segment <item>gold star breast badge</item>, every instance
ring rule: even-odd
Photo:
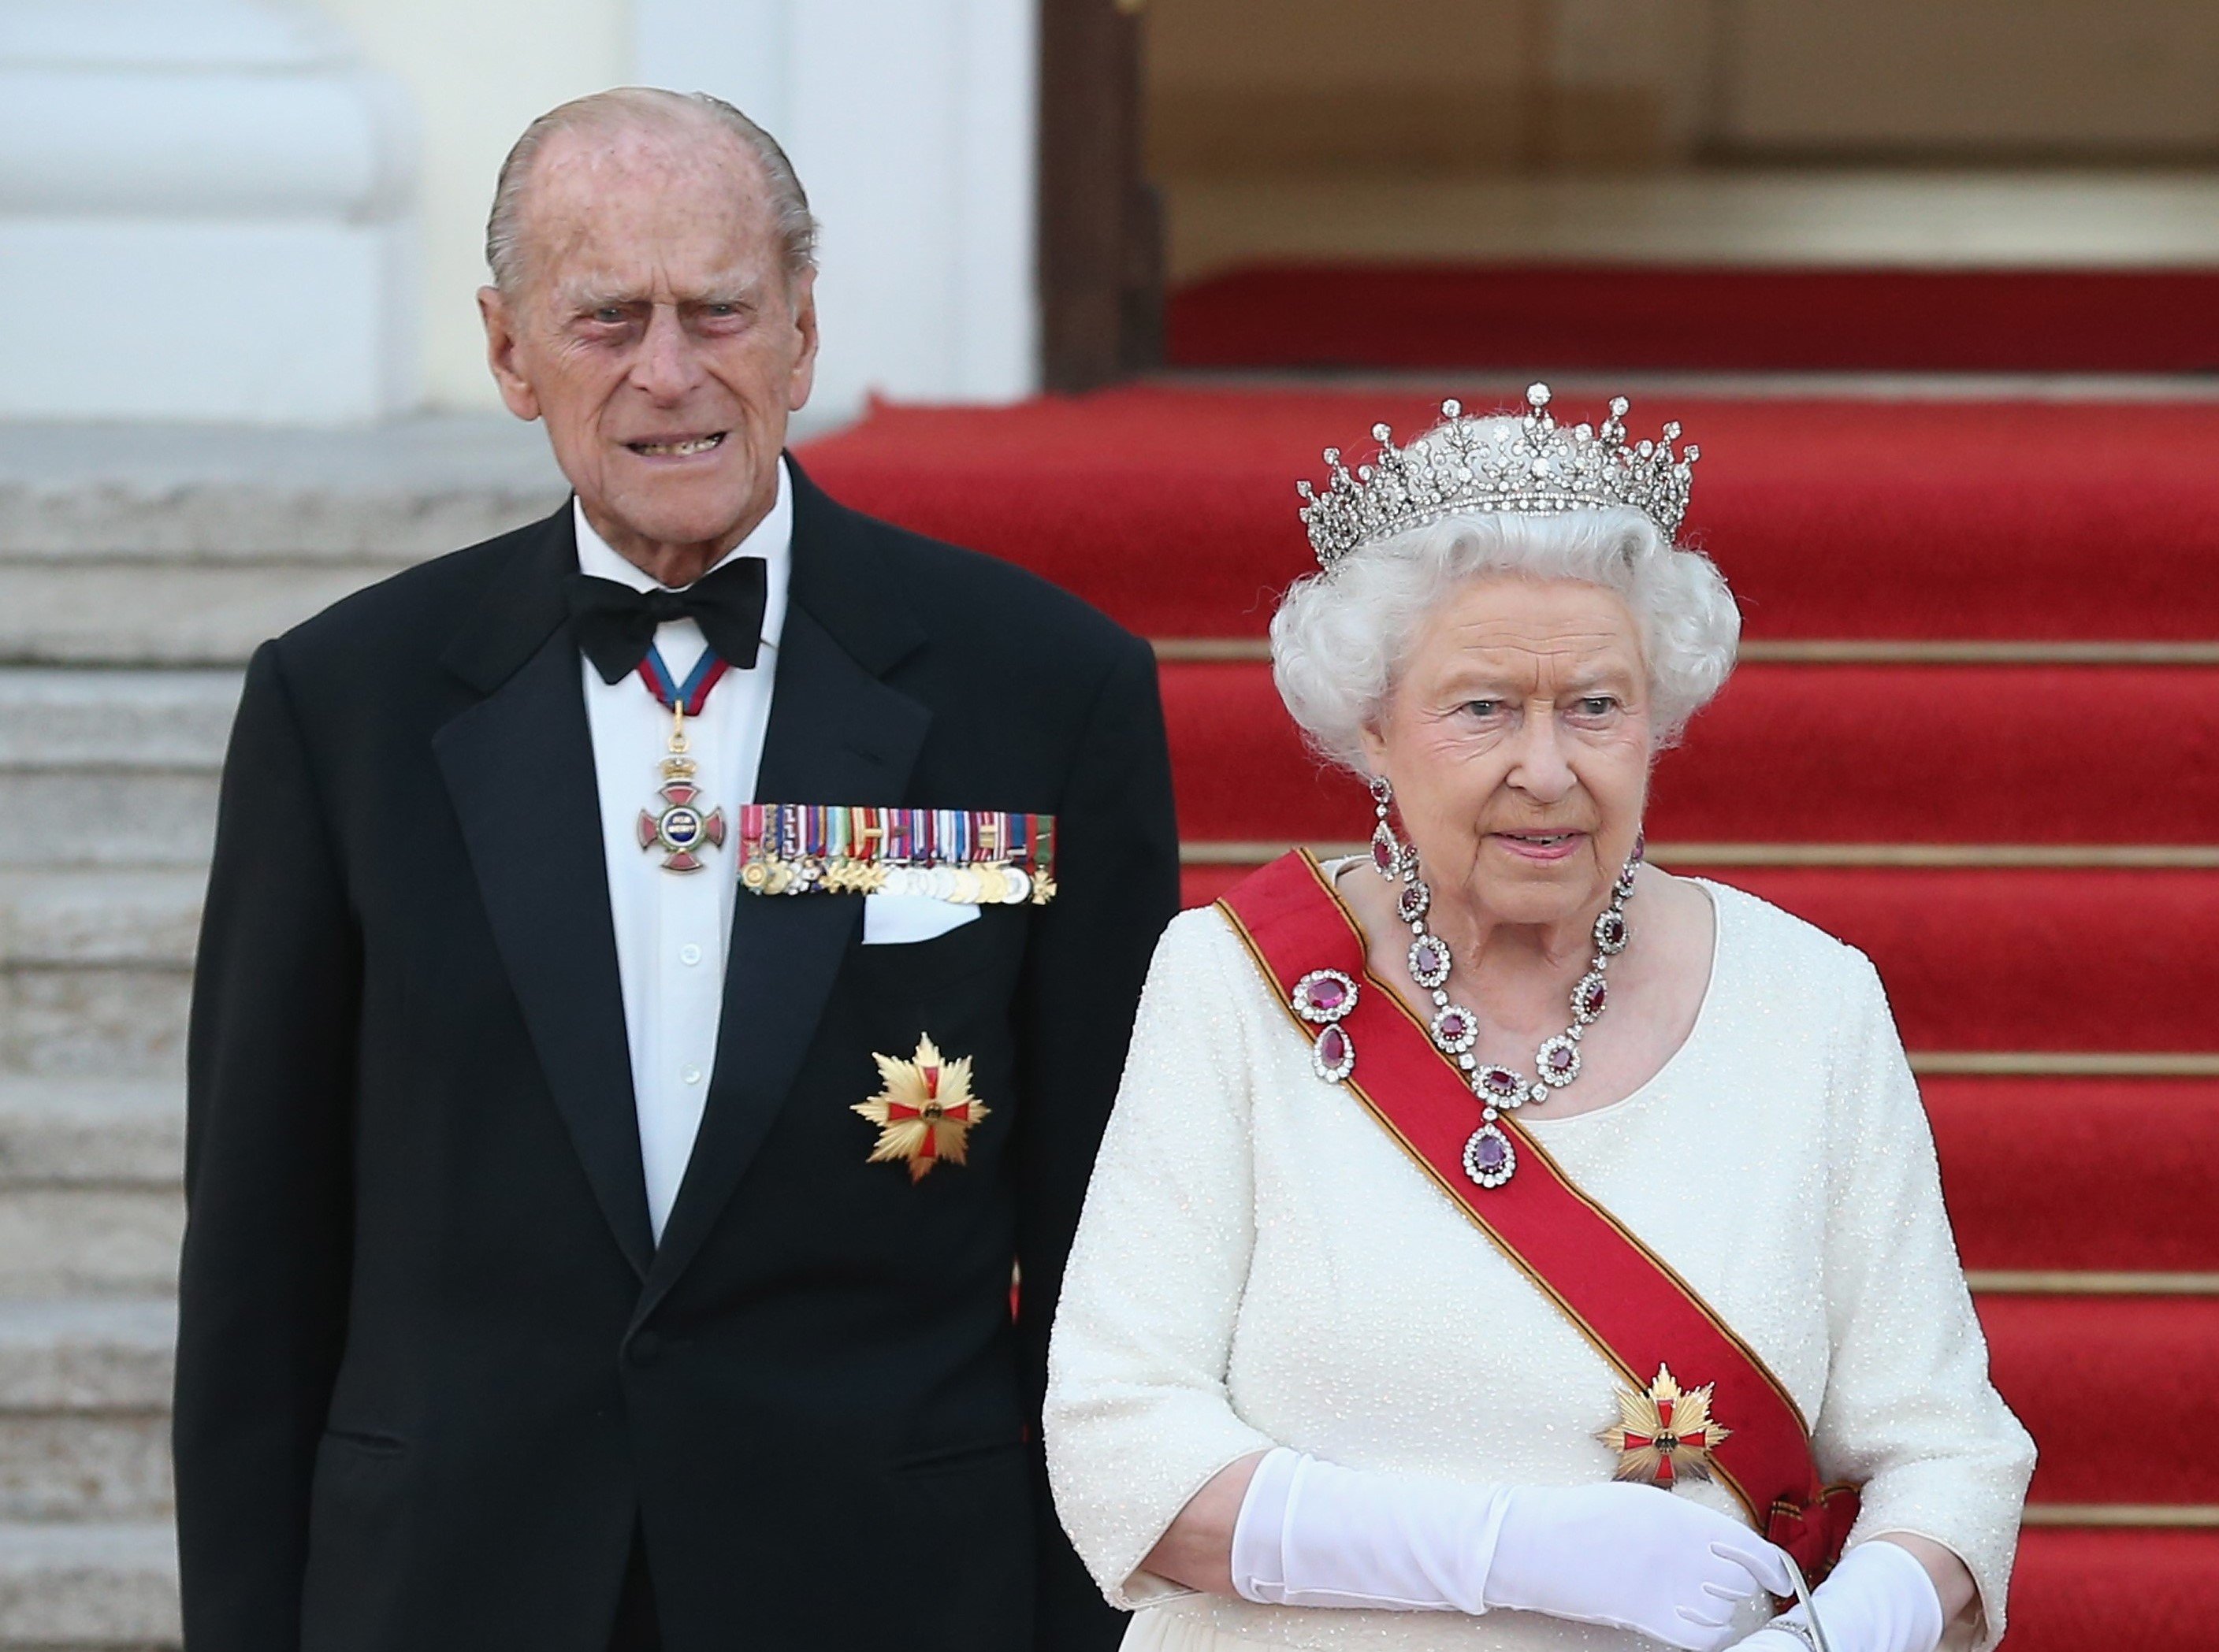
[[[912,1183],[920,1181],[942,1159],[959,1164],[967,1162],[968,1130],[989,1115],[990,1109],[970,1094],[971,1058],[946,1061],[929,1036],[921,1036],[913,1059],[904,1060],[873,1053],[884,1087],[880,1093],[851,1109],[880,1128],[878,1141],[867,1161],[872,1164],[905,1160]]]
[[[1711,1419],[1713,1384],[1683,1393],[1667,1367],[1661,1367],[1656,1379],[1644,1393],[1619,1392],[1621,1422],[1595,1437],[1621,1456],[1615,1479],[1639,1481],[1671,1488],[1679,1476],[1707,1481],[1712,1476],[1712,1450],[1730,1438],[1730,1431]]]

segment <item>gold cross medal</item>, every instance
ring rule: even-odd
[[[663,853],[662,868],[677,873],[701,870],[705,864],[699,851],[705,846],[723,847],[728,829],[723,810],[703,810],[696,782],[697,766],[689,755],[685,728],[686,709],[682,699],[674,708],[674,724],[667,754],[659,765],[664,780],[657,793],[661,808],[641,810],[637,824],[637,838],[643,851]]]
[[[1621,1422],[1595,1437],[1621,1456],[1614,1479],[1649,1483],[1670,1490],[1680,1476],[1703,1481],[1712,1479],[1712,1450],[1730,1438],[1730,1431],[1711,1419],[1713,1384],[1683,1393],[1667,1367],[1660,1366],[1658,1376],[1644,1393],[1619,1392]]]
[[[871,1098],[850,1109],[880,1127],[879,1139],[867,1163],[906,1162],[912,1183],[922,1181],[942,1160],[960,1164],[967,1162],[968,1129],[988,1116],[990,1109],[970,1094],[971,1058],[945,1061],[929,1036],[921,1036],[914,1056],[907,1061],[873,1053],[884,1088]]]

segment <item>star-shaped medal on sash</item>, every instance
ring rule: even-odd
[[[1619,1392],[1621,1422],[1595,1437],[1621,1456],[1614,1479],[1654,1484],[1669,1490],[1680,1476],[1706,1481],[1712,1477],[1712,1450],[1730,1438],[1730,1431],[1711,1419],[1713,1384],[1683,1393],[1668,1368],[1661,1366],[1656,1380],[1644,1393]]]
[[[913,1059],[904,1060],[873,1053],[884,1087],[880,1093],[851,1109],[880,1127],[880,1136],[867,1163],[906,1161],[912,1183],[919,1182],[942,1160],[960,1164],[967,1161],[968,1130],[989,1115],[989,1109],[970,1094],[971,1058],[946,1061],[929,1036],[921,1036]]]

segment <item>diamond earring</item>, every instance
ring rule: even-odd
[[[1414,853],[1396,837],[1389,818],[1393,802],[1392,784],[1383,776],[1374,776],[1368,784],[1374,801],[1377,823],[1371,843],[1371,863],[1381,876],[1391,881],[1397,879],[1414,860]]]

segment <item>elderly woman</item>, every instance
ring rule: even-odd
[[[1250,1649],[1764,1649],[1766,1652],[1929,1652],[1997,1638],[2033,1447],[1988,1382],[1985,1345],[1958,1265],[1918,1096],[1875,972],[1860,953],[1748,894],[1642,864],[1641,823],[1652,763],[1729,674],[1739,630],[1734,602],[1709,561],[1675,546],[1697,450],[1626,439],[1621,400],[1600,430],[1557,426],[1538,385],[1524,416],[1447,420],[1351,475],[1331,450],[1332,484],[1302,510],[1322,568],[1290,591],[1271,627],[1277,686],[1317,749],[1370,782],[1377,815],[1371,855],[1325,865],[1293,854],[1171,928],[1159,948],[1062,1295],[1052,1353],[1047,1445],[1060,1513],[1109,1598],[1139,1612],[1124,1645],[1172,1652]]]

